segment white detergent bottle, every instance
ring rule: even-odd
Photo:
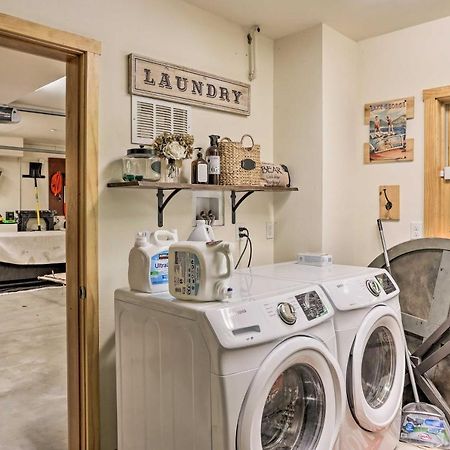
[[[168,262],[169,246],[177,241],[177,231],[157,230],[147,238],[147,233],[140,231],[137,235],[134,247],[130,251],[129,258],[128,281],[131,289],[143,292],[152,293],[163,292],[168,291]]]
[[[207,225],[205,220],[196,220],[196,225],[188,238],[188,241],[205,241],[203,242],[215,241],[214,233],[212,227],[209,225]]]
[[[171,295],[180,300],[207,301],[224,300],[232,296],[232,289],[230,283],[232,273],[234,269],[233,259],[231,250],[232,244],[223,241],[201,242],[185,241],[173,244],[169,250],[169,290]]]

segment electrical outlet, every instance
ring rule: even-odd
[[[413,239],[418,239],[423,238],[423,222],[417,221],[419,222],[411,222],[410,225],[410,238]]]
[[[267,240],[271,240],[274,239],[274,222],[266,222],[266,238]]]
[[[239,223],[235,225],[235,240],[238,241],[245,238],[243,238],[239,237],[239,228],[241,227],[245,227],[245,225],[241,223]]]

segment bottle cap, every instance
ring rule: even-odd
[[[142,247],[147,245],[148,241],[146,232],[138,232],[136,236],[135,245],[137,247]]]
[[[218,135],[211,135],[209,136],[210,140],[210,145],[213,146],[218,146],[218,141],[220,138],[220,136]]]

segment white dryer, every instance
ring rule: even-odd
[[[339,440],[341,450],[393,450],[398,446],[405,371],[405,359],[403,329],[401,321],[401,312],[398,298],[399,290],[394,280],[385,270],[372,268],[336,265],[317,267],[290,262],[257,267],[241,271],[269,278],[318,283],[328,295],[335,310],[334,317],[340,365],[345,375],[348,408]]]
[[[123,289],[115,291],[118,420],[119,450],[330,450],[334,445],[345,409],[345,390],[343,378],[335,356],[336,348],[333,309],[321,287],[312,284],[271,280],[249,275],[235,275],[232,281],[235,295],[231,301],[199,303],[175,300],[168,294],[151,295]]]

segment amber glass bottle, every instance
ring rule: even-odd
[[[197,147],[197,159],[191,163],[191,184],[207,184],[208,180],[208,165],[205,159],[203,159],[201,147]]]
[[[206,152],[206,159],[208,166],[208,184],[218,185],[220,177],[220,156],[218,146],[218,141],[221,136],[215,135],[210,135],[210,146]]]

